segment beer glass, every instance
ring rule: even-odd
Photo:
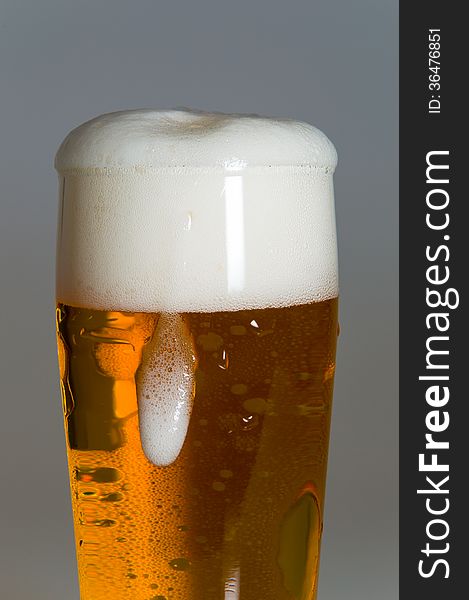
[[[332,178],[337,154],[327,137],[309,124],[289,120],[201,112],[139,110],[103,115],[73,130],[61,144],[56,160],[60,186],[57,267],[57,338],[81,600],[313,600],[316,596],[337,332],[337,260]]]

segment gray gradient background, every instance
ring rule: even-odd
[[[0,599],[5,600],[78,600],[78,593],[54,336],[54,260],[57,191],[52,159],[58,145],[69,129],[100,113],[128,108],[185,106],[230,112],[250,112],[293,117],[311,122],[326,132],[338,148],[339,162],[335,182],[341,270],[341,332],[339,348],[319,600],[385,600],[397,598],[397,54],[397,0],[239,0],[230,3],[219,0],[0,0],[0,137],[1,384],[0,454],[1,458],[0,559]]]

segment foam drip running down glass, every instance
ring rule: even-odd
[[[55,157],[60,185],[57,266],[57,335],[81,600],[313,600],[316,596],[337,332],[338,275],[332,176],[336,165],[336,151],[325,135],[307,123],[254,116],[182,111],[137,110],[103,115],[70,132]]]

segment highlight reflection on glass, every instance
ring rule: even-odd
[[[230,570],[225,585],[225,593],[224,600],[239,600],[239,591],[240,577],[240,573],[239,566]]]
[[[245,271],[244,225],[244,209],[243,186],[243,179],[241,175],[230,175],[225,178],[224,189],[225,207],[226,247],[226,255],[227,285],[229,293],[241,291],[244,287]]]

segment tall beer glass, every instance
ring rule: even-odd
[[[322,132],[304,123],[251,116],[144,110],[103,115],[70,132],[55,158],[60,184],[57,272],[57,335],[81,600],[313,600],[316,594],[337,330],[337,261],[332,179],[337,153]]]

